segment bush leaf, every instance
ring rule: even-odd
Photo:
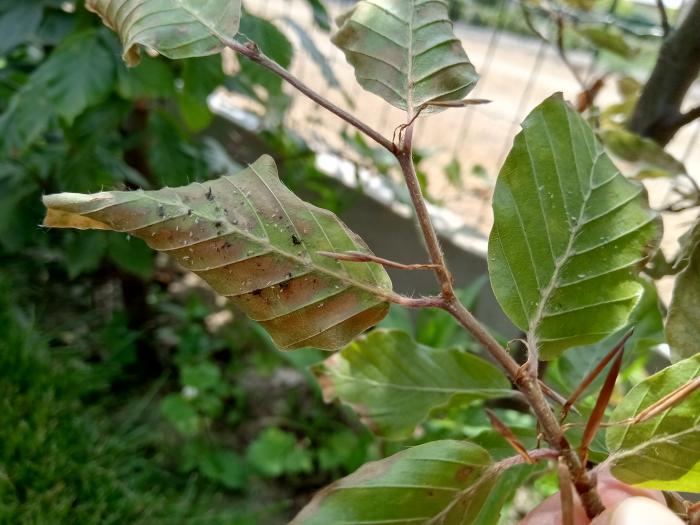
[[[495,222],[489,241],[489,271],[493,288],[500,305],[517,326],[527,332],[530,345],[539,347],[542,359],[552,359],[571,346],[592,343],[623,327],[644,291],[636,276],[640,268],[655,247],[662,228],[657,215],[648,209],[643,187],[626,179],[611,162],[586,122],[557,93],[535,108],[525,121],[497,181],[493,203]]]
[[[356,472],[330,485],[318,493],[306,507],[295,518],[290,525],[349,525],[394,523],[402,524],[469,525],[474,522],[497,477],[495,470],[488,470],[492,463],[487,451],[471,443],[460,441],[445,440],[436,441],[413,447],[382,460],[365,464]]]
[[[380,436],[397,439],[410,437],[416,427],[435,409],[486,399],[513,395],[509,380],[493,365],[481,358],[456,348],[448,349],[431,348],[417,344],[407,333],[397,330],[375,330],[368,335],[353,342],[314,369],[323,389],[324,399],[329,402],[336,398],[352,406],[367,426]]]
[[[155,50],[167,57],[174,59],[203,56],[218,53],[223,47],[222,40],[232,39],[238,32],[241,14],[241,0],[209,0],[205,2],[200,0],[86,0],[86,8],[98,14],[107,26],[118,33],[124,48],[123,58],[130,67],[139,63],[139,44]]]
[[[220,294],[228,297],[251,318],[260,322],[282,349],[310,346],[325,349],[335,349],[346,344],[355,336],[380,321],[389,310],[384,298],[391,290],[391,283],[384,269],[375,263],[344,263],[319,255],[317,251],[360,251],[370,253],[363,241],[353,233],[332,213],[303,202],[281,183],[273,158],[264,155],[242,172],[205,183],[154,191],[106,192],[88,195],[67,193],[45,196],[44,203],[48,209],[45,226],[87,229],[109,229],[128,233],[146,241],[151,248],[168,253],[186,268],[198,274]]]
[[[606,441],[611,453],[611,472],[623,482],[660,490],[700,492],[700,391],[696,391],[681,402],[668,410],[644,422],[632,425],[612,426],[607,430]],[[662,398],[700,375],[700,353],[690,358],[679,362],[646,379],[631,389],[611,416],[611,421],[621,421],[634,416]]]
[[[448,3],[444,0],[362,0],[338,20],[339,30],[333,37],[332,42],[342,49],[347,59],[354,67],[358,82],[367,90],[380,96],[394,106],[406,110],[411,117],[426,103],[438,101],[459,101],[471,91],[478,77],[461,44],[454,34],[448,14]]]
[[[685,268],[677,275],[674,285],[673,296],[669,308],[666,326],[666,336],[671,347],[672,355],[676,358],[687,358],[700,352],[700,221],[689,234],[688,245],[684,251],[682,263],[686,264]]]

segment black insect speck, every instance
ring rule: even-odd
[[[298,245],[302,244],[302,241],[295,235],[297,234],[292,234],[291,238],[294,245]]]
[[[212,201],[214,200],[214,198],[211,186],[210,186],[207,191],[205,197],[206,195],[207,200]]]

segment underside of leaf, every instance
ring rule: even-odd
[[[409,438],[419,424],[435,409],[466,404],[478,400],[512,396],[510,382],[502,372],[485,360],[457,348],[446,349],[430,348],[417,344],[407,333],[396,330],[374,330],[365,337],[356,340],[314,369],[327,402],[337,398],[353,407],[365,424],[377,434],[389,438]]]
[[[139,44],[153,49],[170,58],[183,58],[210,55],[218,52],[223,48],[222,40],[233,38],[238,31],[241,13],[241,0],[86,0],[86,8],[98,14],[106,25],[118,34],[124,47],[124,59],[128,65],[133,66],[139,63]]]
[[[617,478],[627,483],[663,490],[700,492],[700,391],[696,390],[673,407],[643,422],[610,426],[606,433],[606,441],[611,453],[609,460],[611,471]],[[700,377],[700,352],[694,357],[681,361],[642,381],[629,392],[611,415],[611,422],[621,422],[632,418],[687,383]]]
[[[338,19],[339,29],[332,40],[345,54],[348,61],[354,66],[357,79],[365,89],[380,96],[393,105],[408,112],[412,116],[424,105],[432,102],[457,101],[463,98],[471,91],[478,77],[461,44],[454,34],[446,0],[362,0],[347,13]]]
[[[470,525],[475,521],[497,478],[489,469],[492,464],[488,453],[484,449],[467,442],[446,440],[432,442],[410,448],[383,460],[366,464],[354,473],[332,484],[319,492],[291,523],[291,525],[361,525],[365,524],[430,525]]]
[[[88,195],[67,193],[45,196],[44,203],[49,210],[44,224],[51,227],[116,230],[143,239],[152,248],[167,253],[183,266],[199,275],[220,294],[228,297],[252,319],[258,321],[272,336],[278,346],[287,349],[309,346],[330,350],[343,346],[359,333],[379,322],[387,313],[388,305],[383,298],[391,291],[391,283],[384,269],[375,263],[346,263],[319,255],[319,251],[357,251],[371,253],[362,240],[348,229],[334,214],[303,202],[281,183],[273,159],[264,155],[242,172],[204,183],[154,191],[106,192]]]
[[[626,179],[607,157],[589,125],[558,94],[547,99],[527,117],[499,176],[493,202],[495,223],[489,241],[489,272],[496,297],[505,311],[518,327],[528,332],[528,340],[539,348],[542,359],[553,359],[568,347],[594,342],[624,326],[644,291],[636,275],[657,246],[661,231],[660,219],[648,208],[644,187]]]

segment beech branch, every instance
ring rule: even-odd
[[[436,231],[432,223],[413,163],[413,136],[414,122],[409,119],[402,129],[403,133],[398,145],[389,140],[368,125],[322,96],[263,53],[254,42],[242,43],[232,40],[225,40],[224,45],[266,68],[286,81],[306,96],[360,131],[393,154],[398,161],[405,181],[437,280],[441,288],[441,294],[437,297],[410,298],[389,292],[384,299],[411,308],[437,307],[449,312],[491,355],[503,368],[520,392],[525,396],[537,418],[547,441],[562,459],[571,473],[574,484],[588,516],[592,519],[604,510],[593,480],[566,438],[562,429],[547,401],[537,377],[529,372],[523,373],[521,367],[461,303],[455,295],[452,277],[447,267]]]
[[[386,149],[393,152],[393,145],[391,141],[356,117],[322,96],[261,51],[257,44],[253,42],[243,43],[233,40],[222,41],[225,46],[259,64],[283,79],[306,96],[360,131]]]

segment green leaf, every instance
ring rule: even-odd
[[[115,71],[115,65],[111,54],[97,31],[88,30],[72,36],[64,41],[32,74],[25,85],[13,96],[7,109],[0,118],[0,132],[2,151],[9,155],[16,156],[22,153],[47,130],[54,115],[62,116],[69,124],[79,115],[89,107],[97,104],[105,99],[113,87]]]
[[[314,21],[316,25],[325,31],[330,31],[331,25],[330,17],[326,8],[321,0],[306,0],[310,7],[312,8]]]
[[[150,170],[157,178],[158,185],[165,186],[183,185],[192,181],[200,181],[206,177],[206,169],[205,160],[201,157],[199,149],[195,149],[189,141],[189,137],[176,118],[166,111],[160,110],[154,110],[148,115],[147,136],[147,157]]]
[[[108,253],[110,258],[121,270],[137,276],[144,280],[150,279],[153,275],[155,259],[153,251],[140,239],[136,239],[123,235],[109,236],[108,249]]]
[[[170,394],[163,399],[160,408],[163,415],[185,436],[195,436],[199,431],[199,426],[200,422],[199,417],[194,407],[189,403],[179,394]]]
[[[183,81],[182,89],[178,94],[178,107],[183,118],[190,130],[194,132],[201,131],[209,125],[213,118],[207,100],[209,96],[215,89],[223,84],[225,79],[220,56],[213,56],[209,57],[197,58],[184,60],[181,80]]]
[[[234,452],[226,450],[213,450],[203,455],[199,460],[198,466],[201,473],[206,477],[221,484],[230,489],[242,489],[246,487],[247,481],[247,469],[245,464],[241,458]]]
[[[276,477],[286,474],[293,474],[309,472],[313,469],[310,453],[299,445],[294,435],[273,427],[264,430],[249,446],[246,457],[249,463],[262,475],[270,477]]]
[[[688,245],[685,249],[682,260],[686,266],[675,278],[673,294],[669,309],[666,326],[666,334],[674,358],[685,358],[693,356],[700,352],[700,222],[698,222],[689,234]]]
[[[374,330],[366,336],[356,340],[314,369],[322,387],[325,401],[329,402],[337,398],[353,407],[367,426],[378,435],[394,439],[410,437],[416,427],[434,411],[490,398],[509,397],[513,395],[509,380],[493,365],[481,358],[458,349],[436,349],[419,345],[406,333],[394,330]]]
[[[643,280],[644,293],[639,303],[631,315],[628,324],[620,330],[605,338],[593,344],[575,348],[561,356],[548,367],[547,373],[550,378],[554,377],[559,390],[564,394],[572,393],[583,380],[624,336],[627,331],[633,327],[634,332],[627,342],[623,362],[623,371],[635,360],[642,356],[648,356],[651,348],[665,342],[663,330],[663,318],[655,285],[651,282]],[[609,365],[591,384],[584,395],[592,393],[597,393],[604,382]]]
[[[462,99],[471,91],[478,77],[459,41],[455,36],[448,15],[448,3],[444,0],[362,0],[338,20],[339,29],[332,39],[333,43],[342,49],[347,59],[354,67],[357,80],[367,90],[380,96],[394,106],[406,110],[411,117],[424,105],[433,102],[457,101]],[[428,110],[439,110],[434,106]]]
[[[87,108],[103,101],[112,89],[115,77],[115,61],[98,31],[89,30],[73,36],[64,41],[41,67],[36,72],[34,81],[46,89],[45,96],[52,102],[54,111],[70,123]]]
[[[630,59],[636,55],[638,50],[629,45],[620,31],[609,25],[604,26],[606,27],[586,25],[577,27],[576,31],[597,48],[613,53],[624,58]]]
[[[203,56],[218,53],[224,46],[221,41],[231,40],[238,32],[241,13],[241,0],[210,0],[206,2],[199,0],[86,0],[86,8],[98,14],[106,25],[118,33],[124,48],[123,58],[130,67],[139,63],[139,45],[153,49],[165,56],[174,59]]]
[[[76,232],[67,232],[69,233],[64,240],[63,247],[66,267],[70,280],[82,274],[94,271],[98,268],[107,250],[107,244],[103,232],[84,232],[88,235],[81,235]]]
[[[658,144],[649,138],[643,137],[627,130],[621,126],[615,125],[609,125],[600,132],[600,137],[606,147],[614,155],[628,162],[633,163],[640,171],[667,172],[667,177],[687,173],[685,166],[666,151]]]
[[[42,19],[43,10],[43,6],[39,1],[25,0],[20,2],[16,2],[11,8],[0,15],[0,56],[4,55],[20,44],[24,43],[29,37],[33,36],[39,27]]]
[[[612,454],[610,460],[612,473],[619,479],[627,483],[660,490],[700,492],[700,391],[697,390],[681,402],[670,409],[644,422],[632,425],[618,425],[609,427],[606,434],[606,442]],[[611,416],[611,422],[621,421],[634,416],[688,382],[700,376],[700,352],[691,358],[679,362],[646,379],[631,389]]]
[[[218,366],[211,362],[205,362],[195,365],[184,366],[181,371],[181,378],[183,385],[194,387],[200,390],[204,390],[211,389],[219,385],[221,381],[221,372]]]
[[[495,471],[488,468],[492,465],[488,452],[473,444],[462,441],[443,440],[428,443],[407,449],[382,460],[366,464],[354,473],[330,485],[315,495],[311,501],[295,518],[290,525],[314,525],[407,524],[473,525],[497,476]]]
[[[86,229],[108,229],[125,232],[146,241],[152,248],[166,252],[206,281],[220,294],[228,297],[251,318],[259,321],[281,348],[288,349],[310,346],[325,349],[334,349],[344,345],[359,333],[379,322],[389,308],[384,298],[391,290],[391,281],[382,266],[372,263],[343,263],[316,253],[320,251],[369,251],[365,244],[331,213],[301,201],[281,183],[272,157],[263,156],[244,171],[201,184],[195,183],[179,188],[165,188],[157,191],[105,192],[89,195],[65,193],[43,197],[47,209],[46,226]]]
[[[117,88],[119,95],[126,99],[133,100],[145,98],[149,99],[168,98],[175,94],[175,78],[170,64],[161,58],[144,57],[138,67],[128,68],[121,62],[117,67],[118,84]]]
[[[418,343],[437,348],[445,348],[453,346],[465,347],[472,340],[470,336],[450,314],[440,309],[426,309],[419,310],[416,319],[415,338]],[[456,294],[460,301],[466,308],[471,309],[476,305],[478,296],[486,283],[487,276],[479,276],[469,286],[456,290]]]
[[[557,94],[547,99],[528,116],[501,171],[496,186],[493,205],[495,222],[489,241],[489,272],[495,294],[502,308],[517,326],[527,332],[530,344],[538,348],[543,359],[553,359],[569,347],[592,343],[623,327],[644,291],[636,275],[656,246],[661,230],[660,219],[648,208],[643,187],[626,179],[607,157],[587,123]]]
[[[458,189],[463,189],[464,185],[461,173],[461,166],[459,161],[457,157],[453,157],[443,170],[448,182],[453,188]]]

